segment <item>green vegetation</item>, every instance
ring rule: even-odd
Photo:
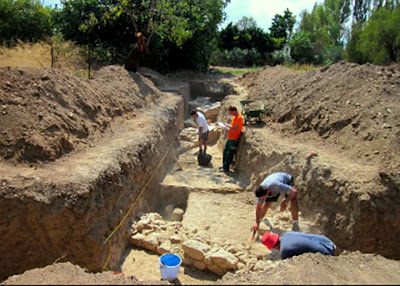
[[[261,68],[262,67],[253,67],[249,68],[244,68],[240,69],[230,68],[214,68],[212,69],[222,73],[226,73],[235,75],[240,74],[244,74],[250,72],[255,71]]]
[[[129,53],[137,43],[137,33],[141,32],[145,37],[147,47],[145,56],[141,60],[142,64],[161,72],[183,69],[206,71],[210,65],[237,67],[236,71],[225,71],[232,73],[244,73],[243,68],[268,65],[311,66],[329,65],[344,60],[351,62],[364,63],[387,64],[399,62],[400,56],[400,6],[398,0],[325,0],[316,2],[311,12],[303,10],[298,20],[288,8],[281,14],[276,14],[268,31],[261,29],[253,18],[244,17],[235,23],[230,23],[219,31],[218,26],[224,19],[225,14],[224,10],[231,0],[62,0],[61,8],[44,7],[39,0],[0,0],[0,42],[3,46],[14,47],[19,41],[33,43],[42,41],[50,44],[52,53],[51,64],[56,68],[55,61],[64,51],[60,43],[74,42],[82,50],[89,64],[93,61],[97,64],[124,64]]]
[[[45,38],[52,34],[51,9],[43,7],[38,0],[0,0],[0,43],[3,43],[10,47],[17,43],[18,41],[29,42],[37,41]]]

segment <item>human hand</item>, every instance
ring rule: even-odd
[[[308,160],[315,156],[318,156],[318,153],[314,152],[309,152],[306,157]]]
[[[256,223],[252,226],[252,228],[254,232],[258,230],[259,229],[259,225],[260,224]]]

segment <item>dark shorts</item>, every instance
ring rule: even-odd
[[[201,138],[203,142],[207,142],[209,139],[209,131],[208,131],[204,133],[202,133]]]
[[[268,202],[277,202],[280,196],[280,193],[274,196],[268,197],[267,197],[265,201]],[[292,176],[290,181],[286,183],[289,184],[287,185],[294,186],[294,180],[293,176]],[[289,195],[285,194],[285,198]]]

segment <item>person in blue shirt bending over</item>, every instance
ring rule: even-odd
[[[285,212],[287,205],[289,201],[291,205],[292,223],[292,230],[299,231],[298,218],[299,209],[298,208],[298,191],[294,187],[294,178],[290,174],[283,172],[276,172],[266,177],[262,183],[254,190],[256,198],[257,196],[256,215],[256,223],[252,227],[254,233],[258,230],[261,221],[265,215],[268,209],[272,203],[277,202],[282,193],[284,197],[280,204],[280,210]]]
[[[262,243],[269,249],[275,249],[279,251],[281,259],[286,259],[291,257],[300,255],[306,253],[320,253],[324,255],[335,255],[336,245],[328,238],[322,235],[311,234],[300,232],[290,231],[286,233],[281,237],[277,234],[267,232],[263,235],[262,239]]]

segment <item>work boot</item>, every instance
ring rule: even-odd
[[[292,226],[292,231],[300,231],[300,229],[298,221],[293,221]]]
[[[224,167],[220,167],[219,170],[221,172],[229,173],[229,169],[225,169]]]

